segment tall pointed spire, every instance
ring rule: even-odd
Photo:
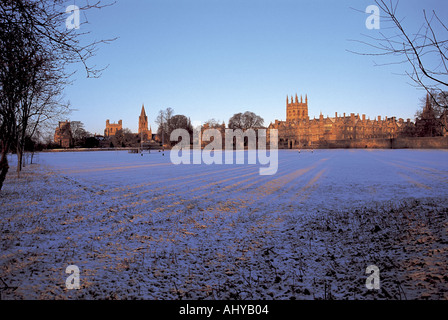
[[[305,103],[308,104],[307,94],[306,93],[305,99]]]
[[[296,92],[295,98],[295,102],[298,103],[298,96]]]
[[[141,114],[139,117],[139,128],[138,133],[142,135],[142,136],[147,135],[148,135],[148,118],[145,111],[144,104],[142,104]]]

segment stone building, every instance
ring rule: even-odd
[[[118,124],[114,123],[110,123],[110,121],[108,120],[106,120],[106,128],[104,131],[104,137],[108,137],[113,136],[115,135],[117,131],[122,130],[122,120],[120,120],[119,119]]]
[[[61,147],[65,148],[69,148],[71,146],[72,142],[72,135],[70,123],[69,121],[65,121],[63,122],[59,122],[59,124],[55,131],[54,140],[55,143]]]
[[[415,126],[409,119],[405,120],[378,116],[376,119],[366,118],[365,114],[361,115],[353,113],[340,115],[336,112],[334,117],[324,117],[321,113],[318,119],[310,119],[308,115],[308,99],[306,95],[304,102],[301,95],[300,102],[296,93],[295,99],[287,97],[286,104],[286,121],[275,120],[275,122],[270,124],[268,129],[278,129],[279,147],[294,148],[326,146],[324,145],[331,141],[356,140],[387,139],[396,138],[405,128]]]

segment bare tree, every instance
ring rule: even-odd
[[[66,10],[63,0],[2,0],[0,4],[0,136],[2,152],[0,163],[0,191],[9,168],[7,157],[8,152],[15,146],[19,157],[18,173],[21,167],[23,150],[26,136],[35,132],[39,124],[47,120],[57,117],[68,105],[60,103],[60,95],[71,74],[66,71],[67,64],[77,62],[82,64],[86,72],[87,77],[98,77],[103,69],[88,65],[87,60],[95,54],[98,44],[114,40],[87,41],[87,44],[82,44],[88,32],[82,34],[75,29],[66,28]],[[81,11],[106,7],[100,1],[93,5],[86,1],[86,5],[80,7]],[[29,125],[33,124],[31,131]]]
[[[132,133],[132,131],[128,128],[124,128],[122,129],[117,131],[113,136],[109,137],[109,143],[110,143],[115,147],[135,147],[139,146],[140,142],[140,136],[141,135]]]
[[[244,112],[246,113],[239,113],[235,114],[229,119],[228,126],[231,129],[240,129],[245,130],[250,129],[254,129],[262,127],[264,122],[263,118],[262,118],[254,113],[249,111]]]
[[[73,145],[76,147],[85,147],[86,143],[88,139],[93,137],[93,134],[85,130],[84,124],[80,121],[70,121],[70,126],[71,134],[73,141]],[[125,128],[123,131],[126,130]]]
[[[28,77],[21,82],[24,85],[18,107],[17,122],[16,150],[18,159],[17,171],[18,175],[22,168],[22,161],[26,137],[33,137],[39,127],[42,123],[50,121],[68,113],[70,104],[62,102],[61,95],[63,90],[64,78],[61,74],[61,70],[53,69],[51,63],[48,59],[39,56],[29,58],[23,61],[28,61],[28,65],[22,70]]]
[[[384,64],[404,64],[408,66],[404,73],[411,79],[413,85],[417,87],[425,89],[432,98],[438,103],[447,100],[446,93],[448,86],[448,28],[434,9],[428,14],[424,9],[422,13],[424,23],[418,29],[412,30],[404,26],[403,19],[398,16],[398,1],[374,0],[382,13],[380,16],[382,26],[378,37],[367,36],[368,41],[355,40],[373,50],[370,52],[364,53],[353,52],[357,54],[380,57],[383,56],[389,57],[393,60]],[[444,95],[444,100],[436,99],[435,95]],[[446,103],[439,106],[447,109],[448,106]]]
[[[236,113],[230,118],[228,124],[229,128],[234,129],[242,129],[244,126],[242,113]]]
[[[187,130],[190,135],[191,138],[193,133],[193,128],[191,124],[191,121],[184,115],[175,115],[170,118],[167,135],[168,137],[169,138],[172,132],[177,129],[183,129]],[[175,142],[171,142],[170,138],[168,140],[171,145],[175,144]]]
[[[204,122],[203,126],[210,128],[221,128],[224,124],[225,123],[220,123],[220,121],[213,118],[212,118]]]
[[[162,138],[161,139],[163,144],[170,141],[171,128],[171,118],[173,117],[174,111],[171,107],[169,107],[164,110],[160,110],[157,117],[155,121],[158,126],[157,135]]]

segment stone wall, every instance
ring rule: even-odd
[[[370,148],[393,149],[415,148],[416,149],[448,149],[448,137],[402,137],[404,138],[384,139],[364,139],[342,140],[320,141],[316,144],[314,144],[310,147],[317,148]]]
[[[412,137],[395,139],[393,144],[393,148],[417,148],[422,149],[426,148],[431,149],[448,149],[448,136],[446,137]]]

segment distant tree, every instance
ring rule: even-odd
[[[158,126],[157,134],[160,138],[160,140],[164,142],[162,143],[167,143],[170,141],[171,127],[171,118],[173,117],[174,111],[172,108],[169,107],[164,110],[160,110],[157,117],[155,121]]]
[[[95,148],[99,147],[100,143],[100,141],[96,138],[92,136],[85,138],[84,142],[82,146],[85,148]]]
[[[417,136],[417,132],[415,126],[413,125],[408,125],[406,124],[399,132],[399,136],[402,137],[412,137]]]
[[[83,146],[85,143],[86,139],[93,136],[91,133],[85,130],[84,125],[81,121],[72,121],[70,122],[71,134],[72,132],[73,145],[76,147]]]
[[[228,127],[232,129],[243,129],[244,125],[243,120],[243,114],[241,113],[236,113],[230,118],[228,123]]]
[[[109,137],[110,145],[112,148],[113,146],[120,147],[138,147],[140,142],[140,138],[138,134],[136,134],[132,133],[130,129],[126,128],[122,128],[124,129],[118,130],[116,131],[115,135]]]
[[[190,136],[190,138],[192,138],[193,130],[193,126],[192,128],[191,121],[184,115],[174,115],[170,120],[168,128],[169,137],[173,131],[177,129],[183,129],[187,130]],[[174,145],[178,142],[173,142],[168,139],[170,145]]]
[[[122,147],[122,146],[124,143],[124,139],[123,130],[121,129],[122,130],[117,130],[114,135],[111,136],[110,135],[108,140],[110,141],[110,147]]]
[[[190,132],[191,133],[193,129],[190,120],[184,115],[176,115],[171,118],[169,127],[171,132],[176,129],[184,129]]]
[[[212,128],[219,128],[223,126],[224,124],[224,122],[220,123],[220,121],[213,118],[212,118],[203,123],[204,128],[205,127]]]
[[[263,118],[262,118],[254,113],[249,111],[244,112],[246,113],[239,113],[235,114],[229,119],[228,126],[231,129],[240,129],[245,130],[250,129],[254,129],[263,127],[264,122]]]
[[[135,147],[139,146],[140,142],[140,136],[137,134],[132,133],[131,129],[125,128],[123,130],[124,143],[126,147]]]

